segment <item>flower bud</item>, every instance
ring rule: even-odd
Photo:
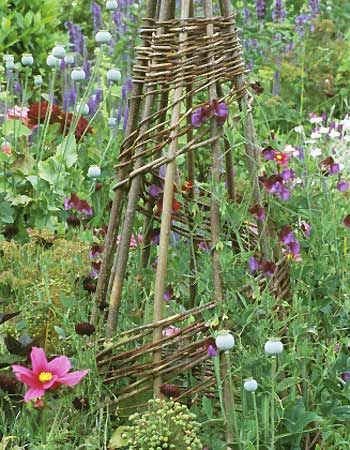
[[[16,66],[15,65],[14,61],[10,59],[11,60],[7,60],[5,63],[5,68],[8,70],[14,70]]]
[[[86,76],[85,72],[84,70],[80,68],[75,68],[77,69],[73,69],[71,73],[71,79],[74,81],[81,81],[85,80]]]
[[[115,69],[111,69],[107,71],[107,80],[110,82],[119,82],[121,79],[121,73],[119,70]]]
[[[88,104],[78,104],[77,106],[77,110],[78,114],[84,115],[88,115],[90,110]]]
[[[97,43],[102,44],[106,44],[110,42],[112,38],[111,34],[108,31],[102,30],[98,32],[97,32],[95,36],[95,39]]]
[[[95,165],[89,167],[87,175],[90,178],[97,178],[101,176],[101,170],[99,166]]]
[[[34,59],[32,55],[30,54],[23,54],[21,60],[22,65],[25,66],[29,66],[33,65],[34,61]]]
[[[265,344],[264,349],[265,349],[265,353],[269,355],[277,355],[282,353],[283,351],[283,343],[278,339],[274,338],[270,338]]]
[[[227,331],[225,330],[219,333],[215,340],[215,343],[218,349],[222,351],[226,351],[230,350],[234,347],[235,343],[234,336]]]
[[[48,66],[53,68],[58,66],[59,64],[59,59],[54,56],[51,54],[47,56],[46,62]]]
[[[71,65],[74,64],[74,56],[71,52],[70,54],[66,54],[64,58],[64,62],[67,64]]]
[[[43,81],[42,77],[41,75],[38,75],[34,76],[34,85],[38,87],[42,85]]]
[[[14,62],[14,56],[11,54],[6,54],[4,55],[3,56],[3,60],[4,62],[8,62],[9,61]]]
[[[255,392],[257,389],[258,385],[256,380],[252,378],[246,379],[243,386],[246,391],[251,392]]]
[[[51,52],[53,56],[59,59],[63,59],[64,58],[66,53],[65,48],[61,45],[55,45],[57,46],[53,47],[52,52]]]
[[[117,119],[115,117],[111,117],[109,118],[108,119],[108,125],[111,129],[112,128],[116,127],[117,123]]]
[[[114,11],[118,8],[118,4],[116,0],[107,0],[106,5],[106,9],[109,11]]]

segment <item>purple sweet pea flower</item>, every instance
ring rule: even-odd
[[[337,188],[340,192],[344,192],[348,191],[350,186],[349,182],[343,181],[341,181],[337,183]]]
[[[293,181],[295,178],[295,173],[293,169],[287,168],[282,171],[281,176],[282,177],[284,181]]]
[[[348,371],[345,372],[341,374],[341,378],[342,378],[344,382],[348,383],[350,380],[350,372]]]
[[[151,184],[148,191],[151,197],[156,198],[162,193],[162,188],[160,186],[153,184]]]
[[[173,290],[172,286],[168,286],[168,289],[164,292],[163,296],[163,300],[166,302],[168,302],[172,299],[173,295]]]
[[[274,160],[276,154],[276,150],[275,150],[271,147],[266,147],[266,148],[262,150],[262,154],[265,160]]]
[[[329,174],[334,175],[332,174],[336,174],[340,171],[340,167],[338,163],[335,163],[329,166]]]
[[[217,356],[218,353],[216,349],[213,345],[209,345],[207,351],[208,356],[212,358]]]
[[[214,116],[217,117],[217,122],[218,120],[219,125],[223,125],[225,122],[228,116],[228,107],[225,102],[223,102],[211,101],[211,106]]]
[[[301,221],[300,224],[300,228],[306,238],[310,237],[311,231],[311,225],[304,221]]]
[[[260,264],[255,257],[251,256],[249,259],[248,264],[249,264],[249,268],[252,274],[259,270],[260,266]]]
[[[205,252],[210,253],[211,249],[209,244],[205,241],[200,241],[198,244],[198,249],[199,249]]]

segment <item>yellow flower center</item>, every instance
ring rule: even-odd
[[[277,160],[282,160],[283,158],[284,157],[280,154],[277,154],[276,157]]]
[[[45,383],[51,381],[53,377],[52,373],[48,372],[41,372],[38,377],[40,382],[43,383]]]

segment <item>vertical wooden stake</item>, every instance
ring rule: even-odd
[[[176,162],[175,157],[177,149],[177,127],[180,116],[181,105],[180,100],[183,93],[184,83],[181,78],[177,83],[174,94],[172,115],[170,128],[171,128],[169,149],[167,155],[169,159],[174,159],[167,165],[164,188],[161,223],[160,240],[155,285],[155,289],[153,319],[156,322],[160,321],[163,317],[164,302],[163,297],[167,272],[168,254],[169,238],[171,225],[172,209],[176,171]],[[189,0],[181,0],[181,20],[186,20],[189,16],[190,3]],[[154,380],[154,395],[158,397],[162,396],[160,390],[162,384],[162,380],[161,376],[156,376]],[[181,53],[186,45],[187,32],[184,28],[179,34],[180,40],[179,52]],[[162,327],[155,327],[153,334],[153,343],[158,342],[162,337]],[[158,364],[162,360],[161,348],[153,353],[153,363]]]
[[[116,248],[117,237],[121,220],[123,202],[125,193],[123,189],[118,189],[115,194],[110,215],[110,219],[104,245],[104,253],[97,285],[94,305],[91,318],[92,323],[96,322],[98,315],[98,306],[102,304],[106,301],[109,280]],[[124,142],[126,147],[133,143],[130,138],[137,125],[137,120],[139,112],[143,87],[142,83],[133,83],[126,130],[125,132],[126,138]],[[152,19],[156,17],[156,10],[157,0],[148,0],[147,5],[147,18]],[[127,168],[122,167],[118,174],[118,179],[123,179],[126,175]]]
[[[136,212],[136,208],[139,198],[142,180],[142,175],[138,175],[132,179],[130,189],[128,195],[128,199],[120,241],[118,248],[115,269],[115,275],[112,286],[110,300],[109,312],[107,322],[107,337],[112,337],[116,330],[119,311],[121,300],[123,284],[125,276],[128,258],[133,225]],[[150,118],[154,101],[154,87],[148,86],[146,89],[146,95],[142,119],[142,125],[140,131],[140,135],[147,133]],[[159,21],[167,21],[171,16],[171,0],[163,0],[160,6]],[[141,168],[143,162],[143,157],[138,157],[135,165],[135,169]],[[136,152],[140,153],[145,149],[142,145]],[[160,27],[156,32],[161,34],[162,28]]]

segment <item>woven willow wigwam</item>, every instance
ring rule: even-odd
[[[223,102],[229,106],[229,125],[243,128],[245,147],[252,190],[252,204],[261,203],[257,173],[259,148],[257,144],[251,110],[251,98],[246,88],[241,47],[230,0],[194,2],[183,0],[178,8],[172,0],[148,0],[147,13],[140,31],[143,44],[136,49],[137,59],[133,73],[133,86],[125,139],[120,152],[114,198],[105,245],[104,258],[97,287],[95,319],[99,305],[108,304],[107,337],[114,339],[98,356],[98,365],[104,373],[106,382],[120,381],[119,401],[133,398],[136,404],[140,393],[147,391],[161,397],[164,384],[178,381],[182,388],[172,396],[182,398],[203,391],[208,392],[215,381],[211,370],[206,370],[207,346],[210,340],[204,318],[219,303],[224,301],[220,262],[216,244],[220,241],[230,241],[235,252],[235,244],[220,215],[219,200],[215,194],[198,188],[197,180],[204,175],[214,186],[226,181],[228,201],[235,202],[232,150],[223,132],[223,128],[213,113],[201,127],[195,128],[191,122],[192,113],[200,107],[213,107]],[[129,248],[136,214],[144,214],[144,224],[142,262],[145,268],[149,263],[149,230],[159,221],[160,237],[154,288],[153,321],[146,325],[118,334],[117,328],[121,303],[124,295],[123,284],[127,271]],[[189,240],[188,270],[191,274],[198,266],[196,244],[200,241],[207,242],[211,249],[213,280],[212,295],[214,302],[199,306],[196,300],[195,276],[189,282],[189,309],[182,314],[166,317],[163,297],[167,278],[169,237],[171,229]],[[246,248],[254,248],[265,241],[256,225],[248,224],[241,231],[241,239]],[[289,289],[286,274],[286,267],[282,259],[271,285],[283,296]],[[158,213],[154,213],[154,203],[149,201],[149,188],[151,184],[162,184],[162,195]],[[186,178],[188,187],[184,193],[177,179],[177,157],[186,158]],[[165,336],[164,329],[172,325],[182,329],[171,335]],[[181,191],[181,208],[174,208],[174,195]],[[191,213],[194,209],[201,212],[203,219],[199,225]],[[230,408],[230,395],[225,395],[226,407]],[[191,375],[191,383],[187,383],[186,373]],[[213,10],[219,11],[221,15],[214,15]],[[196,321],[187,321],[190,316]]]

